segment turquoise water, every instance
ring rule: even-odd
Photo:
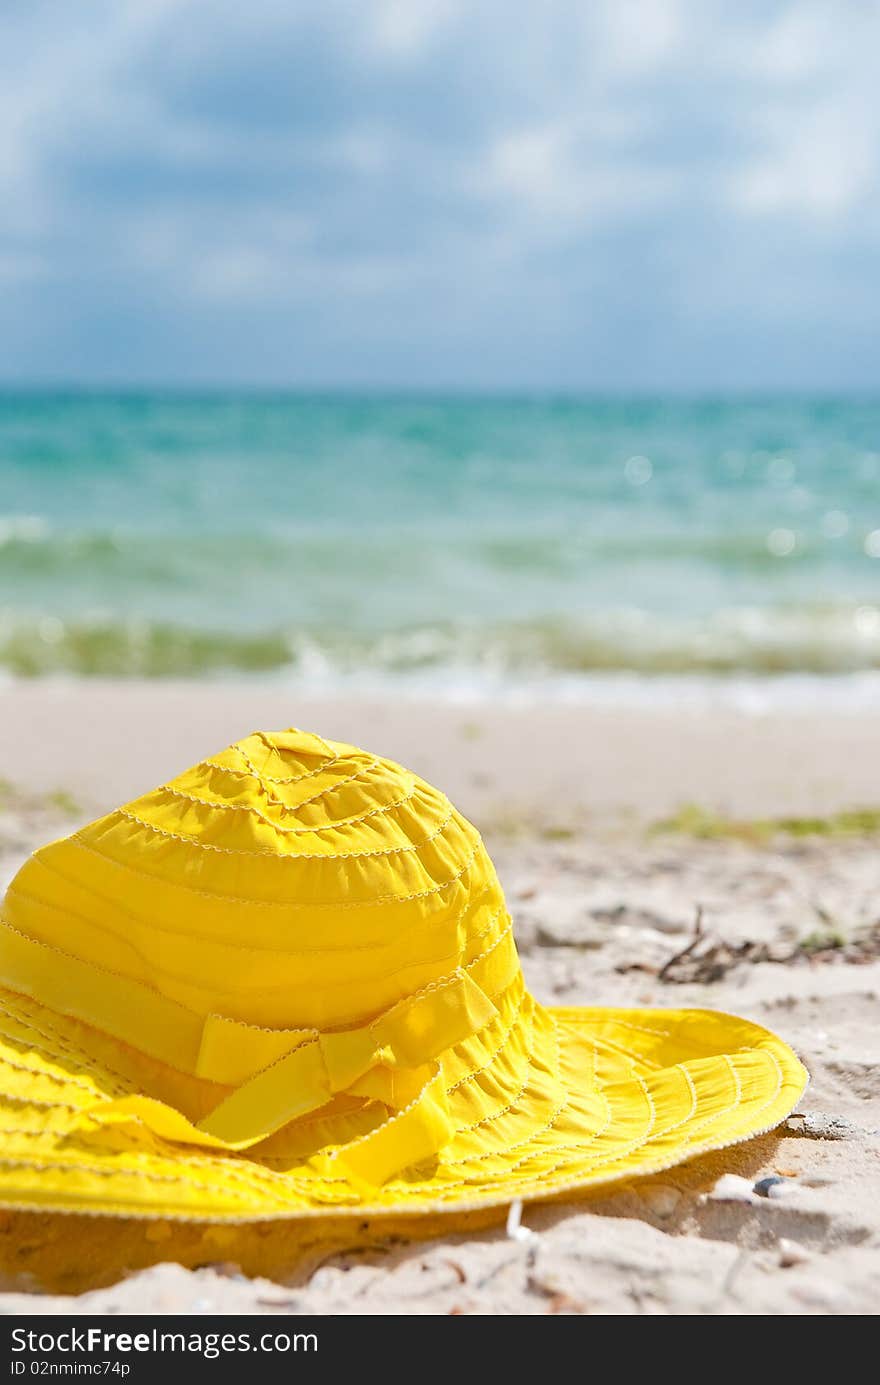
[[[691,675],[843,674],[880,668],[880,399],[687,400],[317,397],[291,395],[57,394],[0,394],[0,667],[17,674],[199,675],[235,671],[275,672],[320,686],[377,676],[416,681],[433,688],[563,678],[570,683],[608,673]]]

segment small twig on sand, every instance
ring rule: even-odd
[[[663,981],[674,966],[692,953],[703,938],[703,910],[701,905],[697,905],[693,927],[693,935],[689,943],[670,957],[664,964],[657,974],[657,979]]]
[[[443,1262],[451,1268],[459,1283],[463,1283],[467,1282],[467,1275],[464,1269],[460,1263],[454,1260],[448,1258]]]
[[[741,1248],[725,1274],[718,1299],[719,1306],[727,1297],[732,1295],[736,1279],[749,1260],[750,1256],[748,1248]]]

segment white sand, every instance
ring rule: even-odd
[[[315,708],[277,690],[171,685],[40,685],[0,691],[0,776],[17,786],[0,815],[0,876],[7,879],[31,846],[69,828],[72,812],[43,797],[59,788],[77,797],[81,814],[111,807],[256,726],[303,725],[392,754],[441,784],[483,828],[506,885],[530,982],[539,997],[554,1003],[695,1004],[734,1010],[772,1025],[796,1046],[814,1078],[793,1128],[579,1203],[524,1209],[524,1221],[538,1236],[520,1244],[494,1226],[429,1241],[382,1237],[376,1227],[187,1228],[0,1213],[1,1311],[53,1312],[480,1313],[874,1313],[880,1303],[880,1065],[877,840],[869,837],[702,841],[646,832],[646,824],[689,801],[743,817],[813,813],[880,804],[875,783],[880,716],[829,720],[813,714],[752,718],[728,712],[672,715],[568,708],[547,713],[405,705],[382,707],[339,702]],[[655,972],[689,940],[696,904],[703,906],[707,940],[664,983]],[[811,933],[845,943],[810,960],[797,944]],[[759,1197],[748,1190],[767,1174],[783,1178],[782,1196]]]
[[[465,812],[482,821],[513,810],[528,816],[534,807],[563,820],[571,815],[631,812],[654,818],[689,800],[745,815],[819,812],[880,799],[876,783],[880,738],[880,713],[840,712],[833,718],[816,711],[752,716],[726,709],[683,708],[680,712],[559,706],[502,711],[425,703],[303,699],[277,685],[44,681],[0,685],[0,775],[36,790],[73,789],[94,807],[110,808],[175,774],[204,755],[254,730],[294,724],[380,751],[438,784]]]

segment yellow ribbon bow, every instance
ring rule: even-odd
[[[482,1029],[498,1014],[491,997],[502,991],[518,972],[518,959],[509,927],[488,950],[472,962],[402,1000],[370,1022],[353,1028],[323,1033],[314,1029],[266,1029],[215,1013],[204,1018],[142,984],[57,951],[4,924],[0,956],[0,980],[117,1037],[132,1046],[197,1077],[234,1087],[204,1119],[193,1123],[181,1111],[156,1098],[134,1094],[89,1107],[88,1118],[101,1123],[141,1121],[157,1135],[170,1141],[232,1151],[248,1150],[289,1123],[324,1106],[340,1092],[383,1102],[394,1113],[376,1128],[327,1156],[354,1182],[378,1186],[403,1169],[440,1151],[452,1134],[440,1055]]]

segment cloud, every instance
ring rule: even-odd
[[[406,60],[424,50],[441,30],[460,14],[462,6],[454,0],[380,0],[373,7],[372,31],[370,35],[374,48],[381,53]]]
[[[8,379],[152,380],[311,384],[569,388],[864,387],[875,380],[871,342],[880,324],[870,289],[880,259],[880,114],[873,92],[880,13],[856,0],[747,0],[735,7],[718,0],[558,0],[514,9],[498,0],[251,0],[94,0],[89,12],[52,0],[6,6],[0,69],[0,374]]]
[[[878,171],[877,149],[880,138],[880,121],[874,116],[875,98],[869,104],[850,97],[836,102],[818,103],[793,123],[789,111],[778,106],[768,109],[762,118],[765,152],[753,160],[731,180],[734,208],[757,217],[787,214],[807,222],[840,224],[859,215],[862,208],[871,211],[872,195]]]

